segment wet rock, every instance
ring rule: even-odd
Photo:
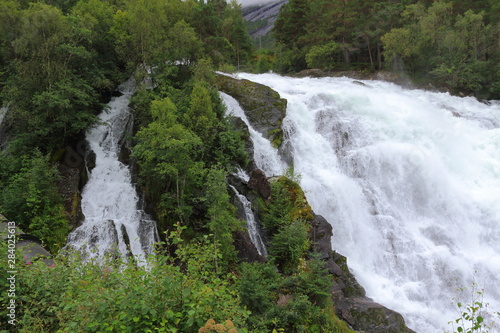
[[[15,233],[18,239],[15,245],[17,251],[22,255],[26,265],[36,260],[41,260],[48,265],[52,265],[53,263],[52,256],[50,252],[42,246],[41,240],[37,237],[25,233],[17,227],[15,229]],[[11,232],[11,228],[14,224],[1,214],[0,215],[0,241],[4,241],[8,236]]]
[[[57,185],[62,197],[65,210],[65,214],[70,223],[70,227],[74,228],[78,226],[84,218],[81,206],[81,194],[80,190],[82,181],[81,176],[84,171],[80,168],[72,168],[62,164],[60,164],[58,168],[61,177]]]
[[[254,169],[250,174],[250,178],[248,182],[248,187],[252,190],[256,191],[263,199],[266,199],[270,197],[271,193],[271,187],[266,175],[265,174],[262,170],[258,169]]]
[[[320,259],[328,259],[331,248],[331,237],[333,236],[332,227],[325,218],[320,215],[317,215],[313,213],[314,219],[311,223],[312,227],[310,231],[310,237],[315,247],[315,252],[320,254]]]
[[[369,87],[369,86],[364,83],[360,81],[355,81],[357,80],[353,81],[352,82],[352,83],[360,86]]]
[[[264,256],[260,255],[251,240],[247,231],[237,231],[233,233],[234,240],[234,244],[238,254],[239,259],[244,262],[265,262],[268,260]]]
[[[278,93],[267,86],[244,79],[240,80],[224,75],[217,75],[217,83],[220,90],[230,95],[237,100],[245,112],[246,115],[253,128],[259,132],[266,138],[272,142],[273,146],[279,147],[283,140],[283,133],[281,125],[286,113],[287,100],[281,98]]]
[[[405,326],[405,322],[402,315],[387,308],[364,297],[360,297],[356,298],[348,298],[336,303],[336,309],[337,315],[349,323],[354,330],[363,332],[378,333],[413,333],[415,332]]]

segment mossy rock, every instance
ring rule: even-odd
[[[347,258],[344,256],[334,251],[333,255],[333,259],[335,263],[342,270],[343,274],[339,279],[344,283],[345,287],[343,290],[345,297],[365,297],[366,293],[365,289],[360,285],[353,274],[349,270],[347,263]]]
[[[259,132],[272,143],[275,148],[279,147],[283,141],[283,132],[281,128],[282,121],[286,114],[287,101],[281,98],[277,92],[267,86],[244,79],[239,80],[225,75],[217,75],[217,83],[220,90],[230,95],[238,101],[253,128]]]
[[[290,214],[293,220],[298,219],[302,219],[308,222],[313,221],[315,217],[312,209],[308,202],[302,189],[299,184],[292,180],[284,176],[281,176],[274,180],[274,181],[282,184],[284,189],[286,189],[287,193],[286,195],[290,198],[293,206]]]
[[[364,298],[361,298],[352,300],[351,308],[349,309],[349,313],[355,323],[354,325],[354,329],[361,331],[376,333],[409,333],[414,332],[406,326],[404,319],[402,315],[368,299]]]

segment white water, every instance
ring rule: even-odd
[[[267,256],[267,252],[266,248],[259,231],[258,227],[254,214],[252,210],[251,203],[244,195],[240,194],[234,186],[230,185],[236,196],[242,205],[244,210],[245,215],[245,219],[247,223],[247,229],[251,240],[260,255]]]
[[[500,310],[500,104],[487,105],[470,98],[451,97],[447,94],[403,89],[393,84],[377,81],[363,81],[367,86],[355,85],[349,78],[293,79],[271,74],[238,74],[244,78],[270,86],[289,102],[283,126],[292,146],[295,172],[301,175],[301,184],[315,212],[324,216],[333,226],[332,248],[347,256],[349,265],[372,299],[403,314],[408,326],[420,333],[451,331],[448,322],[458,318],[452,298],[460,296],[457,288],[470,287],[474,279],[485,292],[485,300],[492,310]],[[255,145],[257,165],[269,175],[284,169],[278,161],[262,162],[259,156],[277,156],[275,150],[259,142],[258,135],[251,132]]]
[[[6,114],[8,110],[8,108],[6,107],[1,107],[0,110],[0,125],[1,125]]]
[[[251,139],[254,144],[254,160],[258,168],[264,171],[269,176],[285,174],[286,166],[282,161],[270,142],[260,133],[253,128],[238,102],[232,97],[224,93],[220,92],[220,94],[227,108],[227,113],[242,119],[248,127]]]
[[[120,141],[123,137],[130,116],[128,104],[133,93],[134,83],[130,79],[119,87],[123,95],[112,99],[108,105],[108,110],[104,110],[99,117],[101,124],[91,129],[86,136],[90,149],[96,154],[96,164],[82,193],[82,209],[85,219],[80,227],[70,234],[68,241],[68,246],[83,253],[85,261],[92,258],[100,259],[107,255],[118,256],[124,259],[129,255],[133,255],[138,265],[143,265],[145,261],[145,256],[151,252],[152,245],[156,240],[156,229],[155,222],[148,219],[144,212],[138,209],[139,198],[135,189],[131,182],[131,176],[129,168],[118,160],[120,148]]]

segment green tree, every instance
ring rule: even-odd
[[[55,254],[65,244],[66,236],[69,231],[69,222],[65,216],[61,198],[56,185],[58,181],[59,174],[56,168],[50,164],[48,155],[44,156],[36,149],[31,157],[25,156],[22,161],[22,165],[20,170],[9,178],[3,191],[1,197],[0,205],[2,212],[12,220],[17,222],[20,228],[25,232],[33,235],[39,237],[50,250]]]
[[[182,19],[176,23],[169,31],[169,36],[167,49],[169,54],[169,58],[173,61],[177,61],[188,65],[193,63],[201,56],[203,47],[201,40],[198,37],[194,29]]]
[[[273,239],[271,240],[270,253],[278,266],[283,272],[288,273],[295,271],[298,265],[304,258],[310,246],[310,242],[308,236],[308,225],[302,220],[295,220],[290,224],[284,225],[279,229],[278,233],[274,235]]]
[[[202,177],[203,163],[196,159],[202,146],[202,142],[199,137],[178,122],[177,108],[169,98],[151,102],[151,111],[153,122],[138,132],[136,136],[138,143],[134,148],[134,154],[139,160],[141,167],[140,173],[147,190],[153,198],[160,198],[157,213],[159,217],[173,219],[177,217],[183,222],[189,217],[192,211],[192,203],[190,199],[194,193],[193,186],[199,182],[200,177]]]
[[[195,83],[190,98],[190,106],[184,116],[184,120],[189,129],[193,130],[205,143],[211,143],[214,135],[214,129],[217,123],[217,115],[213,110],[211,97],[209,91],[203,84]]]
[[[222,24],[222,34],[231,44],[234,50],[230,60],[237,65],[237,70],[239,70],[241,64],[245,63],[248,59],[252,50],[252,45],[247,31],[244,24],[242,14],[241,5],[234,0],[232,0],[226,8],[226,12]]]
[[[241,223],[235,217],[234,207],[230,203],[225,176],[226,172],[223,169],[213,168],[208,172],[206,183],[206,195],[205,199],[208,205],[207,216],[209,220],[208,225],[209,230],[214,236],[214,250],[220,249],[221,258],[226,268],[230,262],[234,262],[236,258],[236,254],[233,242],[233,232],[241,228]],[[215,255],[215,263],[216,271],[220,273],[219,263]]]
[[[310,50],[305,57],[308,67],[312,68],[331,69],[334,67],[337,57],[337,53],[341,50],[340,45],[335,42],[331,42],[321,46],[313,46]]]

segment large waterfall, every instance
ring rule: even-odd
[[[134,83],[130,80],[118,87],[123,95],[113,98],[99,117],[100,124],[89,131],[86,136],[90,149],[96,154],[95,165],[91,172],[89,179],[82,192],[82,209],[85,219],[80,227],[71,233],[68,239],[68,247],[82,252],[85,260],[92,258],[102,258],[107,255],[125,259],[129,256],[133,256],[139,266],[144,264],[146,255],[150,253],[152,245],[157,239],[156,225],[138,206],[139,200],[137,192],[131,181],[131,175],[128,166],[119,161],[120,144],[123,139],[130,117],[129,102],[133,92]]]
[[[286,138],[292,147],[294,172],[301,175],[301,184],[313,209],[333,225],[334,235],[331,247],[347,256],[351,268],[369,296],[378,302],[403,314],[409,327],[420,333],[441,332],[452,329],[447,323],[459,317],[453,306],[461,296],[466,303],[472,296],[457,289],[471,286],[474,280],[484,291],[484,301],[491,309],[500,310],[500,103],[484,104],[473,98],[460,98],[441,93],[405,89],[390,83],[378,81],[355,82],[347,78],[287,78],[272,74],[239,74],[239,76],[271,87],[288,100],[287,115],[283,123]],[[264,155],[271,146],[264,146],[254,139],[257,154]],[[267,172],[276,172],[275,168],[256,159],[257,165]],[[266,154],[276,159],[276,151]]]

